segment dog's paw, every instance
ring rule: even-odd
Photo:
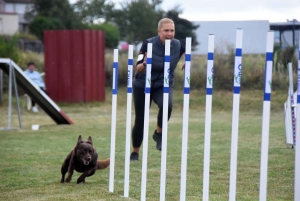
[[[77,184],[82,183],[80,182],[85,183],[85,177],[83,180],[80,176],[77,180]]]
[[[65,182],[70,183],[71,179],[72,178],[67,178],[66,177]]]
[[[62,179],[61,178],[60,183],[64,183],[64,179]]]

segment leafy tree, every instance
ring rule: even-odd
[[[70,1],[64,0],[35,0],[33,5],[26,11],[25,15],[25,19],[29,20],[27,21],[32,21],[36,15],[43,16],[43,17],[56,18],[61,20],[61,21],[64,25],[66,29],[83,28],[85,28],[84,27],[79,17],[77,16],[69,2]]]
[[[16,62],[20,61],[19,60],[18,44],[18,35],[10,36],[4,35],[0,35],[0,54],[2,58],[9,58]]]
[[[74,5],[73,3],[73,7],[75,11],[82,21],[89,24],[93,24],[94,21],[100,19],[105,19],[109,18],[109,16],[112,10],[113,10],[114,4],[113,2],[108,2],[105,0],[78,0]]]
[[[56,18],[45,17],[37,15],[30,24],[29,27],[30,31],[34,34],[41,40],[43,41],[43,34],[44,30],[50,30],[61,29],[65,29],[65,27],[61,20]]]
[[[157,24],[159,20],[163,15],[163,11],[159,9],[159,5],[161,4],[161,0],[133,0],[131,1],[126,1],[121,3],[121,9],[117,9],[113,10],[112,14],[110,19],[117,25],[120,31],[121,38],[131,43],[137,44],[145,39],[157,34]]]
[[[183,13],[179,5],[177,5],[166,13],[166,17],[167,17],[173,20],[176,26],[175,27],[175,38],[180,39],[184,39],[187,37],[192,37],[192,48],[195,49],[195,48],[199,43],[198,44],[196,33],[194,32],[199,26],[200,25],[195,25],[191,22],[185,19],[179,17],[179,14]]]
[[[105,31],[105,41],[106,47],[110,48],[114,48],[117,47],[118,43],[119,43],[120,35],[119,31],[117,27],[109,23],[102,23],[104,24],[96,25],[91,25],[90,28],[93,29],[97,30],[101,30]]]

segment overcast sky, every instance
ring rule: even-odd
[[[300,0],[163,0],[162,9],[166,11],[172,8],[177,4],[179,4],[183,10],[181,17],[186,19],[190,21],[213,21],[246,20],[268,20],[271,22],[286,22],[287,20],[291,20],[296,19],[300,22]],[[115,2],[121,2],[124,0],[112,0]],[[77,0],[70,0],[71,3],[73,3]]]

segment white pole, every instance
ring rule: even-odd
[[[262,132],[261,151],[261,155],[260,178],[260,189],[259,200],[262,201],[266,201],[267,199],[267,186],[268,164],[268,159],[269,137],[269,127],[270,121],[271,89],[272,79],[273,57],[274,36],[274,32],[270,31],[267,34],[266,62],[265,71],[264,97],[263,106]]]
[[[205,129],[204,150],[204,157],[203,178],[203,201],[208,201],[209,199],[209,180],[210,160],[210,156],[211,134],[211,123],[212,101],[213,79],[213,73],[214,51],[214,36],[215,35],[211,34],[208,37],[208,46],[207,65],[207,69],[206,90],[206,100],[205,121]]]
[[[289,118],[289,125],[291,125],[292,135],[291,134],[289,131],[289,138],[291,139],[291,143],[294,147],[295,143],[296,127],[296,121],[294,103],[294,97],[293,80],[292,63],[288,63],[289,81],[289,94],[288,92],[290,99],[289,97],[290,101],[289,106],[291,107],[287,109],[290,109],[290,114],[291,116]]]
[[[114,55],[113,74],[112,93],[112,109],[111,128],[111,141],[110,160],[110,169],[109,188],[109,192],[113,192],[114,190],[114,175],[115,155],[115,149],[116,129],[116,116],[117,104],[116,106],[117,101],[118,81],[118,49],[114,49]]]
[[[162,136],[162,140],[161,161],[161,166],[160,195],[160,201],[165,201],[165,193],[166,175],[166,171],[167,151],[167,142],[168,122],[168,112],[169,92],[169,80],[170,60],[170,40],[168,39],[169,40],[165,40],[165,48],[164,69],[164,83],[163,104],[163,109]]]
[[[124,176],[125,174],[124,183],[124,197],[128,197],[129,195],[129,184],[130,164],[130,150],[131,122],[132,99],[132,81],[133,61],[133,45],[129,45],[128,54],[128,68],[127,93],[127,105],[126,124],[126,131],[125,158],[125,171]]]
[[[187,38],[186,39],[186,46],[185,59],[184,80],[184,94],[183,111],[183,115],[182,136],[182,148],[181,169],[181,175],[180,196],[180,201],[185,201],[186,193],[186,181],[187,161],[187,157],[188,137],[188,130],[189,108],[189,104],[190,84],[190,75],[191,55],[191,38],[189,37]]]
[[[242,48],[243,30],[241,29],[237,29],[236,32],[236,53],[235,57],[234,76],[234,84],[233,103],[232,124],[231,146],[231,152],[230,173],[230,185],[229,200],[231,201],[235,201],[236,199],[236,185],[237,165],[238,143],[238,136],[239,120],[239,116],[240,94],[241,77],[242,69]]]
[[[144,134],[143,141],[144,139],[143,146],[143,152],[142,171],[142,175],[141,194],[141,201],[146,201],[146,192],[147,172],[147,167],[148,147],[148,138],[149,126],[150,100],[151,80],[152,59],[152,43],[148,43],[147,46],[147,63],[146,70],[145,97],[145,101],[144,120]]]
[[[298,51],[298,68],[297,91],[297,112],[298,118],[296,118],[296,138],[294,142],[295,154],[295,175],[294,194],[294,201],[299,201],[300,199],[300,190],[299,192],[300,186],[300,146],[296,146],[296,140],[298,140],[299,142],[300,136],[300,38],[299,36]]]

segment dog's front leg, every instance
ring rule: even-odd
[[[77,179],[77,184],[81,183],[81,182],[85,183],[85,178],[91,176],[95,173],[96,169],[96,167],[88,169],[87,170],[82,173],[84,174],[80,174],[82,175]]]
[[[71,181],[74,170],[74,157],[72,156],[69,164],[68,171],[68,175],[65,181],[69,183]]]

